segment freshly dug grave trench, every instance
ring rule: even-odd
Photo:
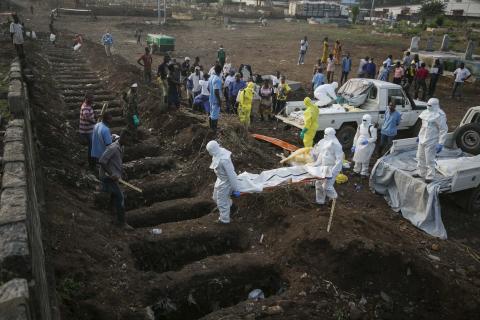
[[[124,163],[123,168],[125,173],[127,177],[131,177],[136,179],[140,179],[150,174],[156,174],[160,173],[165,170],[169,170],[175,168],[175,161],[173,157],[165,157],[144,158]]]
[[[131,243],[130,248],[133,255],[135,257],[137,269],[144,271],[154,271],[160,273],[178,270],[190,263],[212,256],[235,252],[240,252],[245,251],[248,247],[248,241],[243,233],[237,227],[231,226],[222,226],[223,228],[219,230],[205,230],[201,229],[195,230],[187,234],[175,235],[171,236],[159,235],[158,238]]]
[[[194,266],[176,274],[170,272],[164,274],[162,278],[172,279],[167,285],[163,285],[165,292],[161,293],[152,292],[152,296],[157,294],[156,303],[149,307],[156,320],[191,320],[198,319],[214,311],[234,305],[247,299],[249,292],[255,289],[261,289],[266,297],[279,294],[285,290],[287,286],[280,276],[271,262],[267,262],[264,257],[248,254],[233,254],[225,260],[225,256],[215,257],[208,262],[204,260]]]
[[[200,198],[188,198],[184,199],[177,199],[155,203],[149,207],[145,207],[133,210],[127,212],[127,220],[130,225],[136,228],[155,226],[164,223],[188,220],[199,218],[211,212],[215,205],[211,200]]]
[[[130,182],[143,190],[143,194],[128,188],[125,189],[125,206],[126,210],[130,210],[145,206],[148,206],[154,203],[169,200],[181,198],[186,198],[192,196],[193,188],[188,179],[179,179],[173,182],[165,181],[150,181],[138,183],[134,181]],[[95,194],[95,207],[103,209],[110,209],[110,195],[106,193],[101,192]]]
[[[469,295],[457,284],[446,284],[443,279],[429,270],[416,258],[410,258],[399,252],[390,250],[385,254],[382,249],[371,246],[359,241],[354,241],[342,246],[334,248],[326,238],[301,241],[295,248],[295,259],[302,263],[307,263],[316,266],[315,270],[320,276],[333,282],[341,289],[348,292],[353,292],[360,296],[365,296],[369,302],[379,300],[371,311],[383,318],[394,319],[404,319],[409,318],[413,315],[422,315],[416,319],[470,319],[479,312],[480,306],[474,301],[463,301],[462,297]],[[459,297],[451,300],[451,295]]]

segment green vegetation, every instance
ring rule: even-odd
[[[81,290],[83,286],[84,285],[80,282],[73,280],[75,279],[69,278],[67,277],[62,280],[60,284],[59,291],[61,297],[66,300],[72,300],[80,295]]]
[[[446,6],[445,2],[441,0],[426,0],[424,1],[423,1],[420,9],[419,14],[423,22],[427,17],[431,17],[438,16],[444,14],[444,13]]]

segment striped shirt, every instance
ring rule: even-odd
[[[79,132],[81,134],[91,134],[96,123],[95,118],[94,110],[93,110],[92,106],[84,102],[81,107],[80,113]]]

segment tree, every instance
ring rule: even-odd
[[[441,0],[425,0],[424,2],[423,0],[419,13],[420,17],[424,18],[429,17],[437,16],[443,14],[446,8],[446,3]]]
[[[353,6],[351,10],[352,14],[352,20],[353,24],[355,24],[357,20],[360,10],[358,6]]]

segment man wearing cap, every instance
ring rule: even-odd
[[[138,64],[144,67],[144,79],[145,83],[150,83],[151,81],[151,68],[153,61],[153,59],[150,53],[150,51],[149,47],[145,47],[145,52],[137,61]]]
[[[119,185],[119,181],[122,177],[123,151],[123,147],[125,139],[126,133],[122,132],[120,136],[114,135],[114,142],[110,144],[102,155],[99,160],[100,167],[100,171],[99,175],[102,182],[102,191],[110,193],[113,199],[117,215],[117,225],[127,231],[134,230],[131,226],[126,223],[125,214],[124,195]]]
[[[126,128],[129,134],[131,134],[132,138],[136,140],[137,132],[137,128],[139,124],[138,109],[138,84],[134,82],[131,86],[128,92],[124,97],[123,106],[124,104],[123,110],[123,114],[126,124]]]

